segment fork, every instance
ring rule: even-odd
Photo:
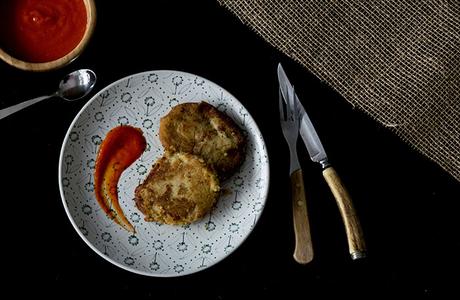
[[[307,210],[304,185],[302,170],[299,163],[297,153],[297,139],[299,130],[300,116],[299,110],[296,106],[294,99],[294,92],[288,95],[286,110],[284,109],[284,105],[282,97],[281,90],[279,90],[279,102],[280,120],[282,131],[288,145],[290,153],[290,174],[292,202],[294,230],[295,236],[295,247],[293,256],[296,261],[301,264],[308,264],[313,258],[313,249],[312,245],[309,221]]]

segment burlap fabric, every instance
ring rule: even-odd
[[[460,181],[460,23],[460,1],[408,1],[404,0],[372,1],[339,1],[297,0],[289,1],[267,0],[258,1],[240,0],[217,0],[241,20],[279,50],[302,64],[310,71],[337,91],[349,102],[366,112],[415,148],[438,164]]]

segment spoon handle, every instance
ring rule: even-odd
[[[28,100],[12,106],[5,108],[0,110],[0,119],[2,119],[18,111],[23,109],[36,103],[54,96],[55,95],[50,95],[52,96],[43,96]]]

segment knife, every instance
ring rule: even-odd
[[[301,116],[301,122],[299,131],[312,161],[319,163],[322,168],[322,173],[336,201],[345,227],[350,255],[353,260],[366,257],[366,247],[361,226],[357,215],[353,206],[351,198],[336,171],[330,164],[326,153],[314,127],[309,117],[294,91],[294,89],[285,73],[281,63],[279,63],[277,72],[281,91],[285,100],[288,93],[294,93],[295,100]]]

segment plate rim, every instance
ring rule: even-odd
[[[178,277],[190,275],[201,272],[214,266],[221,261],[231,255],[243,244],[253,231],[259,222],[264,210],[268,196],[270,183],[270,164],[265,141],[257,124],[248,110],[248,113],[252,120],[255,130],[254,136],[256,136],[265,152],[266,156],[266,175],[267,183],[263,191],[263,204],[253,227],[239,242],[230,253],[212,261],[207,267],[201,270],[184,271],[184,273],[177,274],[169,273],[153,273],[140,270],[124,265],[108,256],[104,254],[91,243],[81,231],[71,214],[65,199],[64,190],[62,182],[64,152],[72,130],[80,117],[86,110],[102,93],[116,85],[130,78],[150,73],[161,72],[181,73],[189,76],[193,76],[205,80],[221,89],[230,96],[247,111],[246,107],[234,95],[218,84],[213,81],[199,75],[178,70],[173,70],[164,69],[160,70],[152,70],[135,73],[123,77],[105,86],[93,95],[78,112],[72,121],[67,130],[63,141],[61,147],[58,164],[58,183],[61,200],[67,216],[75,230],[83,241],[96,253],[107,261],[127,271],[141,275],[152,277],[161,277],[165,278],[172,277]]]

